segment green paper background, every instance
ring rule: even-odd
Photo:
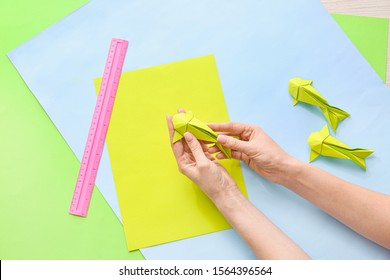
[[[388,40],[388,33],[389,19],[359,16],[335,14],[332,14],[333,17],[354,44],[378,74],[385,83],[386,81],[387,56]]]
[[[94,190],[88,217],[84,218],[69,215],[68,212],[79,167],[79,162],[51,121],[6,56],[6,53],[82,5],[87,0],[63,0],[59,1],[43,0],[9,0],[0,2],[0,172],[0,259],[143,259],[139,251],[128,253],[122,225],[97,189]]]
[[[0,259],[143,259],[139,251],[127,252],[122,226],[98,190],[94,191],[87,219],[67,215],[79,166],[79,162],[6,56],[6,53],[32,37],[86,2],[86,0],[63,0],[59,1],[41,0],[5,0],[0,2],[0,158]],[[388,34],[388,20],[372,18],[341,15],[334,15],[335,19],[381,77],[385,80]]]

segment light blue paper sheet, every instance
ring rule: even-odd
[[[311,132],[319,130],[326,122],[320,111],[304,104],[292,105],[292,99],[287,90],[288,80],[296,76],[314,80],[314,85],[330,103],[351,113],[351,117],[340,123],[336,137],[351,146],[375,149],[375,154],[367,159],[367,172],[349,161],[320,157],[313,164],[349,181],[390,195],[390,147],[390,92],[323,7],[319,1],[303,0],[292,1],[284,0],[265,1],[255,0],[233,1],[211,0],[172,0],[162,1],[94,0],[10,53],[9,57],[76,155],[81,158],[96,98],[92,79],[101,76],[111,37],[117,37],[130,40],[124,71],[142,68],[208,54],[215,55],[229,113],[231,120],[261,125],[288,153],[305,161],[309,159],[308,137]],[[250,199],[260,209],[277,225],[315,259],[390,259],[390,252],[359,235],[287,189],[264,180],[243,165],[245,179]],[[144,249],[141,251],[147,259],[246,259],[255,257],[234,230],[229,230]],[[96,184],[118,216],[119,214],[108,156],[104,152]]]

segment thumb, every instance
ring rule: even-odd
[[[198,162],[205,161],[206,157],[201,146],[199,142],[191,133],[187,132],[185,132],[184,135],[185,140],[191,151],[197,163]]]
[[[226,135],[218,135],[217,141],[225,147],[230,148],[230,149],[242,152],[246,154],[248,154],[250,147],[248,143],[248,142],[236,139],[237,138],[230,137]]]

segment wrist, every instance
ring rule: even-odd
[[[276,178],[275,183],[282,185],[288,188],[295,184],[303,170],[305,163],[289,155],[288,155],[280,162],[279,167],[278,177]]]
[[[238,198],[245,197],[241,192],[237,186],[238,185],[228,185],[230,186],[224,188],[213,196],[211,199],[218,208],[221,207],[226,206],[224,205],[229,204],[233,201],[231,200],[235,200]]]
[[[212,199],[213,202],[216,206],[221,212],[225,212],[228,209],[235,209],[247,199],[242,193],[236,185],[232,186],[230,186],[226,188]]]

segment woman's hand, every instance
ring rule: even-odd
[[[290,156],[259,127],[252,125],[234,122],[226,122],[224,123],[208,123],[209,127],[220,134],[219,135],[217,141],[224,146],[231,149],[233,158],[243,161],[260,175],[267,179],[277,183],[280,183],[285,180],[286,172],[289,162],[295,160]],[[215,146],[208,148],[208,152],[211,154],[219,152],[219,149]],[[218,153],[217,158],[221,159],[226,157],[223,153]],[[229,136],[234,136],[239,138],[237,139]]]
[[[206,144],[199,142],[191,133],[187,132],[184,134],[184,138],[179,141],[172,143],[174,133],[174,129],[171,116],[167,116],[167,121],[170,137],[171,146],[177,162],[179,170],[201,188],[204,193],[215,203],[219,199],[225,200],[226,196],[234,195],[239,190],[234,180],[222,166],[208,153]],[[179,110],[180,112],[184,110]]]
[[[238,232],[251,248],[258,258],[265,259],[308,259],[308,255],[281,231],[255,207],[249,201],[239,190],[234,181],[224,168],[212,157],[206,144],[199,142],[191,133],[185,132],[184,139],[172,144],[174,130],[171,116],[166,116],[170,135],[172,149],[180,171],[197,184],[212,201],[227,220]],[[229,123],[225,124],[214,124],[210,127],[217,130],[231,133],[240,137],[243,141],[223,135],[218,136],[218,141],[227,147],[233,148],[232,154],[236,159],[241,159],[261,172],[269,172],[277,162],[276,158],[284,153],[261,129],[245,125]],[[273,151],[265,152],[266,148],[273,149]],[[223,154],[219,154],[218,158],[223,158]],[[256,149],[259,144],[261,149]],[[210,148],[216,152],[215,148]],[[274,155],[273,152],[280,155]]]

